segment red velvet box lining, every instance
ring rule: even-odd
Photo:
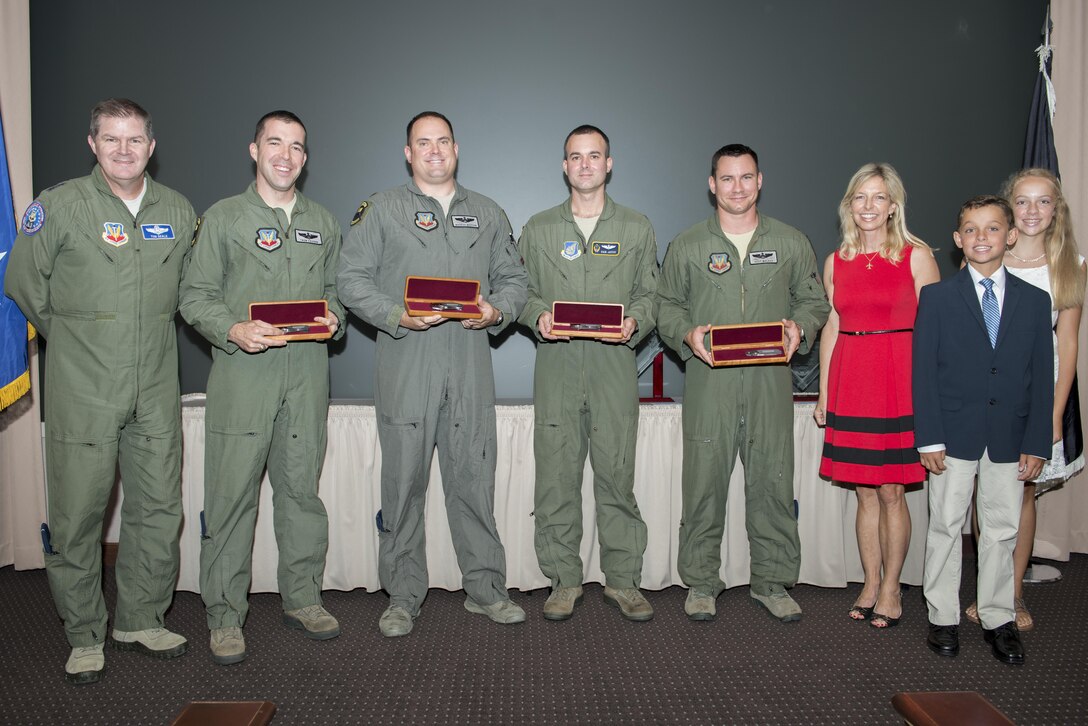
[[[782,341],[782,323],[733,327],[719,327],[711,330],[711,346],[716,347],[726,345],[749,345],[756,344],[781,345]]]
[[[785,362],[785,349],[782,323],[761,324],[713,327],[710,332],[711,354],[715,366],[773,364]]]
[[[409,276],[406,280],[405,289],[405,306],[410,316],[426,316],[438,314],[448,318],[482,318],[482,313],[478,304],[479,288],[479,281],[448,278],[437,278]],[[456,303],[462,307],[458,310],[435,310],[433,306],[441,303]]]
[[[583,303],[561,302],[556,301],[553,306],[553,324],[575,325],[580,324],[595,324],[603,326],[622,326],[624,309],[622,305],[605,303]]]
[[[250,304],[249,309],[250,319],[263,321],[276,327],[300,325],[307,325],[308,329],[302,332],[273,335],[268,337],[285,340],[311,340],[326,339],[332,336],[332,330],[327,326],[314,322],[314,317],[327,317],[328,313],[327,301],[321,300],[307,300],[305,301],[255,302]]]
[[[440,278],[409,277],[406,282],[405,297],[412,300],[422,300],[442,302],[454,302],[476,304],[478,295],[479,283],[475,281]]]
[[[553,321],[551,331],[553,335],[567,337],[614,338],[621,338],[623,334],[622,326],[624,314],[624,306],[620,304],[555,301],[552,306]],[[580,329],[574,326],[588,326],[599,326],[599,329]]]

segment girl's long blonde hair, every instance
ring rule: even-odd
[[[860,186],[873,177],[878,177],[883,180],[888,192],[890,200],[896,207],[887,220],[887,238],[878,253],[894,265],[902,260],[904,249],[908,246],[930,249],[927,244],[909,232],[905,220],[905,208],[906,192],[900,176],[889,163],[868,163],[861,167],[852,177],[839,206],[839,215],[842,240],[837,252],[842,260],[853,260],[863,249],[858,229],[853,220],[851,205],[853,198]]]
[[[1043,234],[1044,249],[1047,260],[1053,306],[1057,310],[1083,306],[1086,286],[1086,277],[1084,268],[1080,263],[1078,250],[1073,231],[1069,209],[1059,179],[1050,171],[1040,168],[1021,169],[1007,179],[1002,189],[1002,195],[1015,209],[1014,193],[1016,185],[1025,178],[1034,177],[1043,179],[1050,183],[1054,193],[1053,206],[1053,219]]]

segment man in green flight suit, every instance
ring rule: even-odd
[[[62,183],[43,192],[27,209],[9,263],[6,290],[48,342],[44,391],[49,524],[42,530],[49,583],[72,650],[65,668],[67,680],[79,684],[97,682],[103,669],[107,614],[101,587],[101,536],[119,461],[124,496],[116,570],[117,602],[112,639],[117,647],[167,659],[185,653],[187,639],[163,628],[164,614],[171,602],[179,565],[178,539],[182,516],[180,407],[175,320],[179,285],[195,222],[192,207],[183,196],[153,181],[144,171],[155,147],[151,116],[129,99],[108,99],[93,107],[88,142],[98,162],[89,176]]]
[[[506,587],[505,554],[493,517],[496,444],[495,395],[488,333],[495,334],[516,319],[525,303],[526,277],[505,213],[494,201],[460,186],[454,178],[459,150],[449,120],[437,112],[421,112],[409,122],[404,153],[412,174],[411,183],[378,194],[360,206],[344,245],[338,279],[339,294],[347,308],[378,330],[375,400],[382,457],[381,509],[378,514],[380,582],[391,598],[378,626],[385,637],[408,635],[428,590],[424,529],[424,503],[433,452],[437,446],[449,525],[466,592],[465,609],[504,624],[524,622],[524,611],[510,600]],[[482,318],[451,322],[441,316],[409,317],[402,300],[407,275],[479,280]]]
[[[709,186],[717,207],[713,216],[680,234],[667,249],[658,290],[659,310],[658,329],[663,339],[687,361],[683,403],[683,503],[677,568],[689,591],[684,610],[692,620],[712,620],[716,614],[715,599],[725,586],[719,576],[727,493],[732,469],[738,454],[744,467],[746,523],[751,557],[750,595],[784,623],[801,619],[801,609],[785,590],[796,583],[801,560],[793,491],[792,376],[785,365],[714,368],[704,340],[711,324],[783,322],[787,357],[811,347],[810,340],[826,321],[830,308],[819,279],[814,252],[807,238],[800,231],[757,212],[756,206],[762,180],[755,151],[746,146],[733,143],[718,150],[712,158]]]
[[[295,187],[306,160],[306,129],[296,114],[280,110],[261,117],[249,152],[256,164],[256,181],[242,194],[218,202],[204,214],[181,290],[181,313],[213,346],[213,363],[207,387],[204,522],[201,544],[201,592],[206,607],[212,660],[222,665],[240,662],[248,655],[241,629],[247,617],[254,532],[261,481],[266,465],[273,492],[274,526],[278,550],[278,585],[284,610],[283,622],[314,640],[339,636],[339,622],[322,607],[321,591],[328,541],[327,513],[317,491],[325,453],[329,386],[328,355],[324,342],[279,340],[281,329],[249,315],[249,303],[324,299],[328,304],[327,316],[313,319],[342,337],[343,310],[335,295],[335,275],[342,240],[338,221],[323,207],[303,196]]]
[[[535,540],[538,563],[553,585],[542,612],[547,620],[567,620],[583,594],[581,487],[585,458],[591,451],[601,567],[607,580],[602,597],[630,621],[649,621],[654,611],[639,589],[647,532],[633,493],[635,444],[638,425],[638,393],[634,346],[654,328],[657,266],[657,248],[653,229],[645,216],[613,202],[604,189],[613,164],[608,137],[595,126],[585,125],[572,130],[565,140],[563,167],[571,192],[569,201],[533,216],[524,227],[519,245],[529,277],[528,302],[519,320],[538,336],[534,383],[536,480],[535,487]],[[557,301],[623,304],[622,338],[560,338],[553,334],[552,303]]]

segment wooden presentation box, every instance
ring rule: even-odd
[[[329,339],[334,332],[328,327],[314,321],[314,317],[328,317],[327,300],[296,300],[295,301],[255,302],[249,304],[249,316],[251,320],[261,320],[269,324],[285,330],[283,334],[265,336],[273,339],[289,341],[320,340]]]
[[[422,317],[437,315],[448,318],[459,319],[479,319],[484,316],[478,305],[479,289],[480,283],[475,280],[429,277],[408,276],[405,283],[404,304],[409,316]]]
[[[622,304],[555,301],[552,306],[552,334],[561,337],[585,337],[605,339],[619,339],[623,337],[624,306]]]
[[[267,701],[247,701],[243,702],[192,702],[187,705],[173,722],[171,726],[265,726],[271,722],[277,709],[274,703]]]
[[[710,330],[710,350],[714,367],[782,363],[786,362],[786,343],[783,324],[779,322],[712,326]]]

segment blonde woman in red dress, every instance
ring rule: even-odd
[[[866,164],[853,175],[839,207],[842,242],[824,265],[824,284],[833,308],[820,340],[820,393],[813,417],[825,429],[825,441],[819,474],[836,482],[854,486],[858,502],[856,533],[865,580],[860,594],[849,611],[849,617],[880,629],[897,626],[902,614],[900,577],[910,538],[911,522],[904,496],[905,486],[922,482],[926,476],[914,445],[911,376],[912,332],[920,287],[939,280],[939,272],[930,248],[907,230],[905,219],[905,191],[898,173],[888,164]]]

